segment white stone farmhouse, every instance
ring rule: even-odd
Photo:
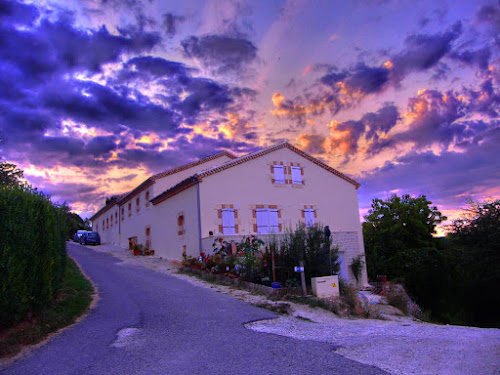
[[[295,227],[300,221],[309,226],[319,223],[329,226],[335,243],[339,246],[341,263],[340,277],[352,282],[357,282],[349,266],[355,257],[365,255],[358,207],[357,190],[359,183],[288,143],[284,142],[238,158],[227,152],[222,152],[207,158],[157,174],[149,178],[129,193],[119,197],[98,211],[91,219],[93,228],[100,234],[103,243],[111,243],[126,247],[133,243],[139,243],[155,250],[155,255],[172,260],[180,260],[184,250],[187,255],[197,256],[202,252],[210,253],[214,237],[222,236],[226,240],[240,241],[245,235],[254,234],[264,239],[271,234],[280,234],[288,227]],[[358,284],[367,285],[366,267]]]

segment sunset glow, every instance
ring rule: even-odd
[[[0,156],[24,169],[26,180],[59,202],[65,201],[84,218],[94,214],[108,196],[127,192],[153,174],[226,150],[240,156],[284,139],[360,182],[359,201],[361,215],[367,212],[373,198],[385,198],[393,192],[425,195],[453,220],[468,199],[500,198],[500,133],[499,4],[493,0],[444,2],[368,1],[338,2],[320,1],[313,7],[304,1],[263,2],[210,0],[196,1],[54,1],[35,2],[8,0],[0,12],[0,25],[4,43],[0,45]]]

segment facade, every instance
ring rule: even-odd
[[[111,242],[127,247],[130,239],[154,249],[157,255],[170,259],[181,259],[183,251],[188,255],[197,256],[203,251],[210,252],[214,238],[222,236],[226,239],[240,241],[244,235],[255,234],[264,239],[271,234],[279,236],[288,227],[293,227],[301,221],[308,225],[321,224],[329,226],[335,243],[339,246],[341,258],[341,277],[352,282],[356,280],[348,266],[356,256],[365,255],[357,199],[357,182],[291,145],[286,142],[237,158],[227,153],[215,155],[176,172],[166,172],[155,180],[155,175],[126,196],[102,209],[91,219],[104,242]],[[108,229],[107,222],[116,212],[122,224]],[[363,286],[368,283],[365,269],[360,281]],[[147,190],[151,199],[145,199]]]

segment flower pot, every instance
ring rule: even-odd
[[[271,285],[271,286],[273,289],[277,289],[280,288],[280,283],[276,282],[273,282]]]
[[[142,254],[141,253],[138,249],[134,249],[133,252],[134,256],[138,256]]]

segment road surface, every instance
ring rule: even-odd
[[[0,372],[4,374],[28,375],[145,374],[316,374],[387,374],[376,367],[364,365],[336,354],[334,345],[325,343],[304,341],[247,330],[243,325],[248,322],[277,316],[270,312],[208,289],[194,286],[180,279],[138,266],[128,265],[110,255],[96,252],[86,247],[69,242],[68,251],[98,287],[100,298],[96,306],[85,319],[61,333],[44,345]]]

